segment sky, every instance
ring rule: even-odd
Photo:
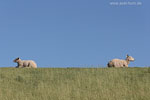
[[[131,67],[141,67],[150,66],[150,25],[150,5],[149,7],[150,1],[148,0],[0,0],[0,67],[15,67],[17,64],[12,61],[19,56],[23,60],[33,60],[37,63],[38,67],[93,67],[91,66],[97,67],[98,66],[105,67],[110,60],[116,58],[125,59],[127,54],[128,54],[136,59],[128,65]],[[111,5],[112,2],[118,3],[129,2],[140,2],[141,5],[122,4],[115,5]]]

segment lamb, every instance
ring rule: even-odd
[[[108,62],[107,66],[110,67],[128,67],[128,63],[129,65],[130,61],[134,61],[134,58],[131,56],[127,55],[125,60],[118,59],[114,59]]]
[[[17,66],[15,67],[17,68],[37,68],[37,64],[32,60],[21,60],[19,57],[17,58],[13,61],[19,65]]]

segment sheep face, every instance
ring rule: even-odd
[[[131,56],[127,55],[126,60],[130,61],[134,61],[134,58]]]
[[[14,60],[15,63],[16,61],[16,63],[21,60],[20,59],[19,57]]]

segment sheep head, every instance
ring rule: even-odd
[[[19,57],[15,59],[14,62],[16,62],[16,63],[21,60]]]
[[[129,61],[134,61],[135,60],[131,55],[130,57],[127,53],[126,60]]]

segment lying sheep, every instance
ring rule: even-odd
[[[128,55],[127,55],[125,60],[118,59],[114,59],[108,62],[107,66],[110,67],[128,67],[128,63],[129,65],[130,61],[134,61],[134,58]]]
[[[14,62],[15,62],[19,65],[15,67],[18,68],[37,68],[37,64],[32,60],[21,60],[19,57],[15,59]]]

